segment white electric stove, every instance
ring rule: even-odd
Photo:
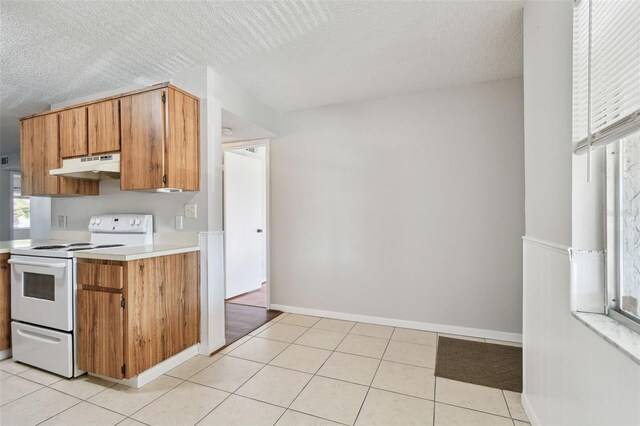
[[[13,359],[67,377],[74,377],[84,373],[76,367],[75,340],[76,263],[74,257],[74,252],[90,250],[96,251],[114,247],[153,244],[153,219],[151,215],[126,214],[112,214],[92,217],[89,224],[90,241],[64,242],[54,240],[42,242],[30,247],[17,248],[11,249],[11,285],[12,347]]]

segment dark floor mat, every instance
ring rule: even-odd
[[[522,392],[522,349],[518,347],[486,343],[443,337],[439,337],[437,351],[435,375],[440,377],[490,387],[517,392]]]

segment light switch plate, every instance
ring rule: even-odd
[[[63,215],[58,215],[57,218],[57,227],[60,228],[66,228],[67,226],[67,216]]]
[[[175,228],[179,230],[183,229],[183,216],[176,216],[175,219]]]
[[[197,204],[185,204],[184,207],[184,216],[187,218],[197,218]]]

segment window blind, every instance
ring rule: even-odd
[[[585,152],[590,140],[592,145],[604,145],[626,136],[640,128],[640,0],[582,0],[575,5],[574,15],[573,86],[573,139],[577,144],[577,152]]]

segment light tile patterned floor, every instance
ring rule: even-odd
[[[0,362],[0,418],[3,425],[55,424],[60,425],[275,425],[502,425],[521,426],[529,424],[520,402],[520,394],[434,377],[437,333],[291,314],[284,314],[212,357],[195,357],[144,387],[136,390],[88,376],[67,380],[9,360]]]

